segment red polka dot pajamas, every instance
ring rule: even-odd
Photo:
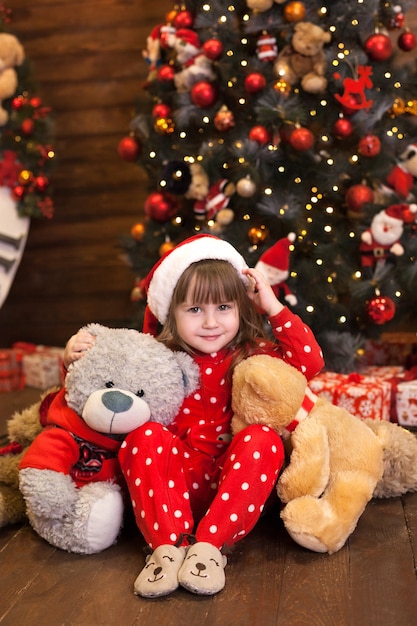
[[[194,534],[198,542],[208,542],[219,548],[232,545],[249,533],[256,523],[275,484],[284,459],[283,443],[276,432],[265,426],[251,425],[232,438],[230,433],[231,409],[231,381],[228,375],[233,355],[228,349],[218,353],[194,357],[200,368],[201,384],[199,390],[185,400],[174,422],[167,428],[157,423],[149,422],[128,435],[119,452],[120,463],[129,489],[137,524],[145,539],[152,549],[164,544],[187,545],[187,535]],[[260,339],[256,353],[266,353],[283,359],[302,371],[309,380],[323,367],[321,352],[310,329],[286,307],[269,321],[278,344]]]

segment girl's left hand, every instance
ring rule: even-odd
[[[248,268],[241,271],[248,278],[250,285],[248,292],[248,296],[254,303],[257,307],[264,311],[267,316],[271,317],[276,315],[283,310],[284,306],[276,297],[271,286],[261,272],[253,268]]]

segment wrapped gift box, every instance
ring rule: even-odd
[[[325,372],[313,378],[309,383],[311,390],[318,395],[326,398],[334,404],[344,408],[354,415],[362,419],[367,418],[390,421],[391,383],[377,376],[364,376],[357,374],[348,375],[331,372]]]
[[[23,355],[22,362],[23,373],[25,378],[25,382],[27,386],[44,390],[54,386],[58,386],[62,384],[62,367],[64,350],[61,348],[36,346],[36,350],[32,352]]]
[[[21,362],[18,359],[17,355],[13,349],[0,349],[0,392],[7,392],[23,388],[24,384],[22,374]]]
[[[398,423],[404,426],[413,427],[417,427],[417,380],[414,380],[406,382],[402,382],[397,385],[396,394],[396,408]]]

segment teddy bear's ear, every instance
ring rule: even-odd
[[[185,395],[188,396],[192,393],[198,388],[199,382],[199,370],[197,365],[189,355],[183,352],[174,352],[173,354],[179,365],[182,372]]]
[[[100,324],[96,323],[89,323],[89,324],[83,327],[82,330],[85,330],[94,336],[97,336],[109,330],[108,328]]]

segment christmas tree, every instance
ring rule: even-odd
[[[236,0],[227,4],[219,0],[202,2],[190,0],[175,6],[149,34],[144,54],[150,70],[145,87],[149,96],[149,110],[140,110],[131,122],[130,133],[119,142],[119,155],[145,168],[149,177],[149,192],[144,207],[144,214],[121,241],[137,281],[131,295],[138,309],[134,324],[139,327],[146,297],[141,282],[163,252],[196,232],[211,232],[230,242],[240,251],[249,265],[271,270],[271,281],[282,299],[311,326],[324,350],[327,366],[337,371],[352,371],[367,339],[378,338],[382,331],[410,327],[417,308],[417,126],[417,68],[413,52],[417,38],[407,27],[407,11],[413,2],[322,0]],[[410,63],[397,63],[397,53],[409,53]]]

